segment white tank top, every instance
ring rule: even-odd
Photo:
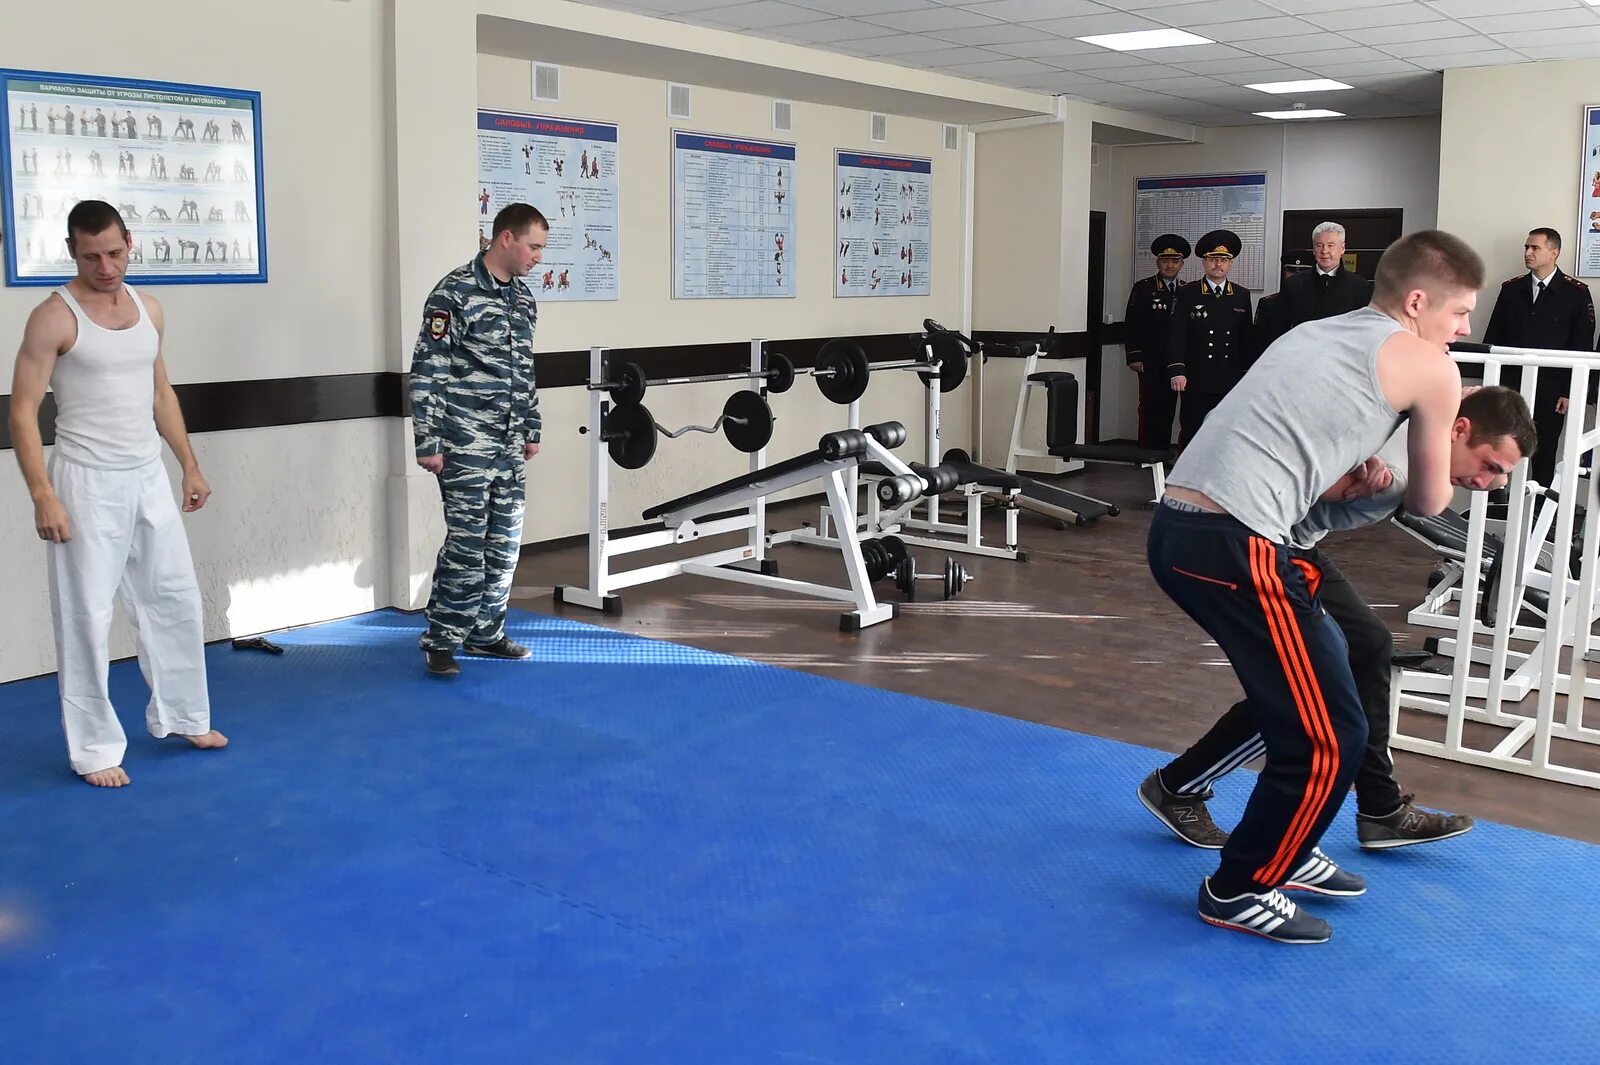
[[[129,286],[123,285],[140,313],[136,324],[122,330],[107,329],[94,323],[65,286],[56,290],[77,319],[77,338],[71,348],[56,360],[50,382],[57,408],[55,445],[58,456],[76,464],[103,469],[131,469],[159,458],[161,441],[154,418],[154,364],[159,351],[159,336],[142,299]]]

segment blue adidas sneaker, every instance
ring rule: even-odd
[[[1207,877],[1202,884],[1198,900],[1198,913],[1203,920],[1215,926],[1254,934],[1279,942],[1291,944],[1318,944],[1327,942],[1331,937],[1331,927],[1327,922],[1302,910],[1276,889],[1261,894],[1247,893],[1228,899],[1219,899],[1211,894],[1210,881]]]
[[[1305,861],[1287,877],[1282,886],[1284,890],[1295,890],[1340,897],[1355,897],[1366,893],[1367,885],[1363,878],[1340,868],[1318,848],[1313,848]]]

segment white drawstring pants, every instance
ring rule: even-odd
[[[151,736],[198,735],[211,730],[204,653],[203,609],[186,534],[166,471],[160,459],[130,470],[100,470],[54,457],[51,464],[52,483],[66,510],[71,528],[69,542],[48,545],[49,578],[63,724],[72,768],[81,775],[122,765],[127,741],[108,694],[109,640],[114,601],[119,600],[137,631],[138,662],[152,694],[145,714]]]

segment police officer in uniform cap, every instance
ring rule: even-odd
[[[438,477],[447,532],[437,559],[426,617],[429,626],[419,641],[431,675],[448,676],[459,673],[455,652],[506,659],[526,658],[530,651],[506,637],[504,626],[512,576],[520,549],[525,492],[525,462],[538,453],[542,428],[532,351],[537,315],[537,303],[523,280],[540,261],[550,232],[548,220],[529,203],[512,203],[494,218],[488,247],[440,280],[426,301],[409,384],[417,464]]]
[[[1141,447],[1160,450],[1170,450],[1172,424],[1177,406],[1177,398],[1167,373],[1171,308],[1180,288],[1177,277],[1191,251],[1188,241],[1176,234],[1164,234],[1151,243],[1150,249],[1156,260],[1156,274],[1139,279],[1131,289],[1125,315],[1125,348],[1128,365],[1140,377],[1138,442]]]
[[[1228,281],[1228,275],[1243,243],[1233,231],[1221,229],[1205,233],[1194,249],[1205,260],[1205,277],[1179,290],[1171,314],[1168,357],[1168,371],[1173,391],[1182,394],[1180,421],[1181,443],[1186,444],[1199,430],[1205,418],[1240,379],[1248,367],[1251,303],[1249,291]]]

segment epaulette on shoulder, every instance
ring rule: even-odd
[[[1526,272],[1512,277],[1501,283],[1503,287],[1509,287],[1519,282],[1525,281],[1527,277]]]
[[[1589,286],[1578,278],[1563,272],[1562,276],[1565,281],[1576,288],[1587,290]]]

